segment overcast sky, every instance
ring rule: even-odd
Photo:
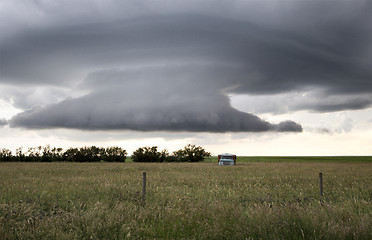
[[[0,141],[0,147],[14,148],[49,144],[53,146],[119,145],[130,152],[138,147],[152,145],[175,150],[188,143],[201,145],[214,154],[233,151],[242,155],[372,155],[372,91],[372,0],[255,0],[235,1],[231,0],[203,1],[79,0],[75,1],[63,0],[1,0],[0,5]]]

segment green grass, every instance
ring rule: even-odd
[[[248,162],[368,162],[372,163],[372,156],[288,156],[279,157],[275,156],[238,156],[237,161],[237,163]],[[213,156],[205,159],[204,162],[217,162],[217,156]]]
[[[214,163],[65,163],[0,163],[0,239],[7,239],[372,239],[372,164],[368,162],[324,162],[320,161],[280,162],[241,162],[236,166],[219,167]],[[145,206],[141,200],[142,172],[147,171],[147,197]],[[324,190],[324,197],[319,196],[318,172],[323,172]]]

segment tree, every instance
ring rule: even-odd
[[[41,158],[42,163],[43,162],[51,162],[53,159],[53,154],[50,148],[50,145],[48,145],[44,147],[43,150]]]
[[[165,160],[169,155],[168,151],[166,150],[164,150],[158,153],[157,146],[152,146],[154,147],[142,147],[133,152],[132,156],[132,160],[135,162],[164,162]]]
[[[17,148],[14,157],[11,151],[7,149],[0,149],[0,161],[15,161],[38,162],[67,161],[74,162],[95,162],[99,161],[118,162],[125,162],[127,151],[117,146],[104,148],[95,146],[76,148],[70,148],[65,151],[61,148],[51,148],[49,144],[44,147],[41,146],[37,147],[29,147],[26,153],[24,153],[22,147]],[[164,155],[162,151],[160,157]],[[162,157],[159,161],[164,161]]]
[[[63,159],[66,161],[72,162],[77,161],[79,150],[78,148],[70,148],[66,150],[63,154]]]
[[[61,161],[63,160],[63,156],[62,153],[63,149],[61,148],[55,148],[55,147],[51,150],[52,154],[52,160],[55,161]]]
[[[15,157],[16,161],[24,161],[25,159],[25,155],[22,150],[24,149],[21,147],[20,147],[16,149],[16,155]]]
[[[211,155],[211,153],[205,151],[201,146],[197,146],[189,144],[184,147],[184,148],[177,151],[173,152],[173,154],[177,159],[178,161],[187,162],[198,162],[203,160],[205,156],[206,157],[212,156]]]
[[[32,147],[28,148],[27,154],[26,161],[36,162],[40,161],[40,159],[42,155],[42,148],[43,150],[42,146],[38,146],[40,147]]]
[[[116,147],[109,147],[105,149],[104,150],[104,156],[103,160],[109,162],[125,162],[126,158],[126,154],[127,154],[126,150],[123,149],[119,147],[114,146]]]
[[[3,148],[5,149],[0,149],[0,161],[11,161],[12,157],[12,152],[10,150]]]

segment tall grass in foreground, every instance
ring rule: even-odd
[[[125,163],[0,163],[0,239],[7,239],[253,239],[372,239],[372,163],[287,163],[261,163],[242,163],[233,167],[220,167],[212,163],[163,163],[159,164]],[[147,172],[147,197],[145,206],[141,201],[141,179],[143,170]],[[325,197],[319,196],[318,173],[323,172]]]

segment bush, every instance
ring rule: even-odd
[[[63,148],[52,148],[48,145],[46,146],[32,147],[28,148],[27,152],[23,152],[21,147],[16,149],[16,154],[13,156],[11,151],[7,149],[0,149],[0,161],[14,161],[37,162],[48,162],[59,161],[82,162],[96,162],[100,161],[115,162],[125,162],[127,151],[119,147],[113,147],[103,148],[94,146],[88,147],[74,148],[70,148],[63,152]]]
[[[167,150],[162,150],[160,153],[157,149],[157,146],[149,147],[141,147],[134,151],[132,155],[132,160],[135,162],[197,162],[201,161],[206,157],[211,156],[211,153],[205,151],[201,146],[196,146],[190,144],[181,149],[172,153],[174,154],[170,156]]]
[[[188,145],[184,147],[185,148],[174,152],[173,154],[177,160],[177,161],[184,162],[198,162],[204,160],[204,157],[208,157],[211,156],[211,153],[205,151],[201,146],[197,146],[189,144]]]
[[[5,149],[0,149],[0,161],[11,161],[12,156],[12,152],[10,150],[3,148]]]
[[[154,147],[142,147],[133,152],[132,156],[132,160],[135,162],[164,162],[169,155],[168,151],[166,150],[159,152],[158,153],[157,146],[152,146]]]
[[[83,147],[79,149],[77,148],[71,148],[65,151],[63,155],[65,161],[84,162],[96,162],[100,161],[115,162],[125,162],[127,151],[119,147],[113,147],[103,148],[92,146],[90,147]]]
[[[123,149],[119,147],[107,147],[104,152],[104,156],[103,160],[109,162],[125,162],[126,158],[126,154],[127,154],[126,150]]]
[[[172,155],[168,155],[168,157],[167,155],[164,161],[167,162],[178,162],[179,161],[176,156]]]
[[[21,148],[16,149],[16,153],[14,157],[9,149],[0,149],[0,161],[15,161],[38,162],[68,161],[73,162],[96,162],[100,161],[113,162],[125,162],[127,151],[119,147],[113,147],[103,148],[94,146],[77,148],[70,148],[65,151],[61,148],[52,148],[48,145],[44,147],[41,146],[28,148],[28,151],[24,153]],[[207,152],[200,146],[188,144],[184,148],[174,152],[171,156],[167,150],[158,151],[157,146],[149,147],[142,147],[133,152],[132,156],[133,162],[197,162],[201,161],[206,157],[211,156],[211,153]]]

